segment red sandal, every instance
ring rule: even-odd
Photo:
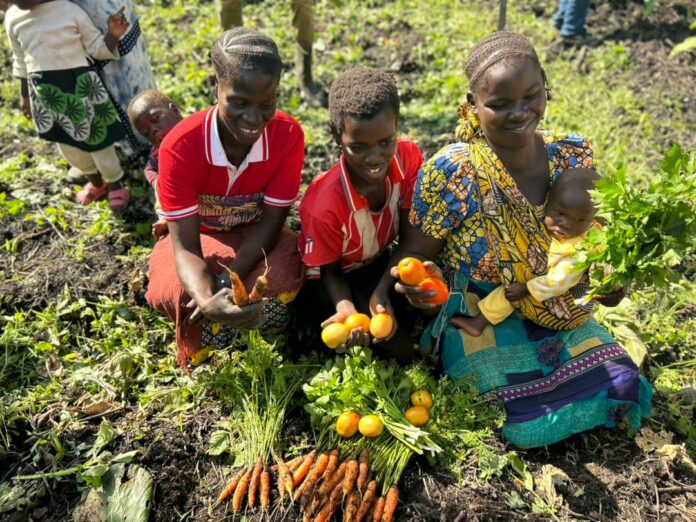
[[[121,188],[114,190],[108,192],[109,208],[113,211],[119,211],[123,209],[127,206],[129,199],[129,191],[127,187],[121,187]]]
[[[104,181],[101,186],[96,187],[89,181],[77,194],[75,198],[77,202],[83,205],[88,205],[101,198],[108,192],[108,184]]]

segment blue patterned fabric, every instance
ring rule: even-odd
[[[489,214],[507,202],[482,198],[480,192],[481,177],[469,157],[467,143],[455,143],[445,147],[423,166],[416,183],[410,221],[425,234],[444,241],[439,260],[447,277],[450,295],[438,314],[430,323],[421,340],[421,351],[442,365],[449,378],[471,382],[481,394],[486,394],[503,404],[507,415],[502,433],[509,442],[519,447],[533,447],[551,444],[583,431],[601,426],[612,427],[625,417],[637,430],[643,417],[650,415],[652,390],[624,349],[593,318],[574,328],[560,331],[541,326],[527,319],[518,311],[499,324],[485,328],[481,336],[473,337],[449,323],[454,316],[479,316],[478,302],[501,284],[495,254],[487,241],[479,200]],[[551,182],[564,170],[580,166],[592,167],[592,151],[588,142],[577,136],[544,132]],[[505,169],[499,159],[493,158],[496,169]],[[539,219],[543,212],[543,205],[533,209]],[[535,231],[521,228],[519,233],[528,236]]]
[[[131,0],[70,0],[85,10],[97,28],[106,34],[108,17],[125,5],[125,14],[130,24],[129,30],[119,42],[120,59],[103,62],[95,62],[93,69],[98,72],[108,90],[126,132],[125,139],[120,142],[123,151],[132,159],[148,151],[150,146],[130,125],[126,112],[130,100],[142,90],[156,88],[154,77],[136,13]]]

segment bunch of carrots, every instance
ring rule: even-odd
[[[363,449],[358,458],[350,457],[340,461],[338,448],[327,452],[312,451],[307,454],[285,462],[273,452],[275,465],[266,467],[261,457],[253,468],[239,470],[218,497],[220,503],[232,497],[232,509],[235,514],[239,512],[245,495],[249,509],[254,509],[258,493],[261,508],[265,510],[269,507],[271,474],[275,474],[280,498],[299,502],[304,522],[329,522],[342,507],[343,522],[392,522],[399,496],[398,487],[392,485],[384,496],[378,496],[378,480],[370,478],[369,456],[367,450]]]
[[[257,277],[251,292],[248,294],[244,284],[238,274],[222,263],[218,262],[219,265],[226,270],[230,278],[230,282],[232,291],[232,297],[234,304],[241,307],[250,304],[254,304],[261,301],[263,293],[268,285],[267,275],[269,270],[266,260],[266,267],[264,272]]]

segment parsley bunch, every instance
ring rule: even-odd
[[[606,220],[606,226],[601,230],[591,230],[581,245],[579,271],[589,271],[593,286],[592,295],[610,292],[616,288],[630,285],[635,291],[648,287],[660,287],[677,277],[679,265],[693,259],[696,243],[696,151],[685,152],[675,145],[665,156],[658,169],[644,186],[627,182],[625,166],[620,166],[613,175],[604,177],[598,181],[592,194],[594,201],[598,208],[598,216]]]

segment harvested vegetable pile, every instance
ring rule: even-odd
[[[663,287],[681,276],[679,267],[693,261],[696,248],[696,150],[688,153],[675,146],[664,158],[654,175],[650,176],[646,185],[628,183],[625,166],[619,167],[614,173],[599,180],[592,194],[600,216],[606,221],[606,226],[600,230],[591,230],[584,244],[584,262],[579,270],[589,270],[594,283],[593,294],[603,294],[619,287],[629,286],[638,291],[648,288]]]

